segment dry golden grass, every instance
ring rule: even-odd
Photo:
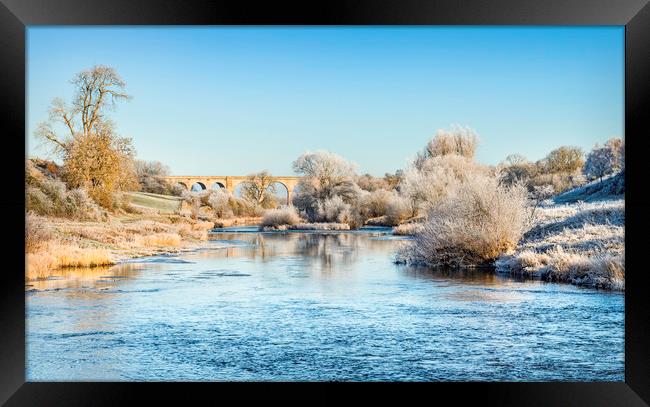
[[[139,236],[135,239],[139,242],[139,244],[145,247],[154,247],[159,246],[176,247],[180,246],[181,242],[181,237],[179,234],[171,233],[156,233],[151,235]]]
[[[189,248],[207,239],[207,231],[213,227],[213,223],[198,221],[174,215],[146,214],[122,214],[121,216],[111,215],[104,221],[78,221],[69,219],[39,216],[28,216],[26,224],[26,276],[28,280],[39,279],[59,274],[61,269],[72,267],[92,267],[113,264],[120,259],[150,255],[163,252],[177,251],[183,248]]]
[[[27,279],[35,279],[44,278],[52,274],[57,269],[72,267],[92,267],[116,264],[108,249],[85,247],[81,247],[73,243],[65,243],[57,241],[48,241],[42,245],[36,253],[26,253],[26,273]]]

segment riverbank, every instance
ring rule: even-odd
[[[531,214],[532,222],[514,248],[500,255],[496,260],[489,263],[498,273],[589,287],[621,291],[625,289],[625,247],[624,236],[625,228],[624,171],[599,181],[595,181],[565,192],[543,202],[533,209]],[[393,235],[416,235],[422,231],[423,227],[422,223],[404,223],[394,228]]]
[[[213,222],[197,221],[187,217],[173,214],[147,213],[149,214],[109,214],[105,220],[97,221],[81,221],[64,218],[48,217],[29,214],[26,223],[27,234],[26,251],[26,280],[34,280],[59,275],[64,269],[74,267],[91,267],[111,265],[125,259],[160,254],[175,253],[200,247],[207,238],[207,232],[215,226]]]
[[[587,203],[582,202],[563,204],[548,203],[536,209],[536,224],[525,234],[514,252],[502,256],[495,262],[496,272],[542,279],[546,281],[564,282],[589,287],[618,290],[625,290],[624,198]]]

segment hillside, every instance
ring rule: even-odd
[[[603,179],[602,181],[597,180],[580,187],[570,190],[556,196],[553,200],[555,204],[566,203],[574,203],[579,201],[588,202],[593,202],[611,199],[622,199],[624,196],[624,191],[625,170]]]
[[[624,171],[600,182],[595,182],[564,193],[545,203],[535,211],[532,224],[514,252],[500,257],[496,263],[498,272],[537,278],[548,281],[558,281],[599,288],[625,290],[625,235]]]
[[[139,209],[143,208],[156,210],[162,213],[173,213],[181,209],[181,204],[182,200],[180,197],[141,192],[130,192],[126,194],[130,199],[131,205]]]

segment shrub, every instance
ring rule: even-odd
[[[26,214],[25,227],[25,249],[26,253],[31,253],[35,252],[46,242],[52,239],[52,235],[51,231],[44,222],[41,217],[33,213]]]
[[[432,266],[441,266],[462,267],[486,264],[496,259],[499,255],[515,248],[524,231],[527,215],[527,196],[525,188],[521,185],[508,187],[500,185],[496,177],[484,175],[475,175],[459,185],[429,212],[427,221],[423,224],[421,232],[415,235],[415,241],[400,251],[397,261]]]
[[[268,227],[284,225],[294,225],[300,223],[300,218],[293,206],[287,206],[274,209],[267,210],[265,213],[261,222],[261,227]]]
[[[101,220],[106,216],[105,212],[93,201],[83,189],[77,189],[69,190],[64,183],[56,179],[46,177],[28,163],[26,182],[26,204],[27,210],[39,215],[63,217],[82,220]]]
[[[207,202],[210,207],[214,210],[214,216],[217,218],[229,218],[233,216],[233,212],[231,207],[229,203],[230,197],[228,193],[224,191],[219,190],[212,193],[208,198]]]
[[[318,222],[333,223],[344,223],[348,225],[352,228],[357,228],[363,225],[364,220],[358,210],[350,204],[346,203],[340,196],[334,196],[334,197],[327,199],[320,204],[317,220]]]
[[[390,191],[383,189],[378,189],[364,195],[360,201],[366,216],[366,219],[369,218],[377,217],[386,215],[389,206],[398,196],[396,191]]]
[[[413,216],[413,209],[409,200],[401,196],[397,195],[391,199],[386,208],[386,224],[396,226]]]

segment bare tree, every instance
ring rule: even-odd
[[[114,108],[117,101],[132,98],[124,92],[125,83],[113,68],[100,65],[78,73],[71,81],[75,88],[75,94],[71,104],[66,104],[63,99],[57,98],[53,100],[49,113],[49,121],[40,123],[36,133],[40,137],[53,145],[56,153],[63,154],[70,149],[70,144],[76,139],[95,133],[106,133],[113,130],[110,121],[105,119],[105,112],[107,108]],[[63,124],[65,134],[58,134],[54,131],[53,124],[57,122]]]
[[[272,204],[274,194],[276,193],[276,189],[272,175],[267,170],[261,172],[249,175],[246,182],[243,184],[242,191],[242,196],[247,199],[261,206],[265,206],[265,204]]]
[[[113,196],[116,191],[137,188],[133,158],[135,153],[130,139],[118,137],[115,133],[111,121],[105,117],[106,109],[114,108],[117,101],[131,98],[124,91],[125,83],[113,68],[105,66],[95,66],[76,75],[71,82],[75,88],[75,94],[70,104],[59,98],[53,100],[48,121],[40,123],[35,134],[53,148],[53,153],[63,158],[63,178],[71,188],[84,188],[95,201],[106,207],[111,207],[114,202]],[[57,123],[62,124],[63,131],[59,133],[54,130]]]
[[[574,173],[582,168],[584,164],[584,155],[581,149],[577,147],[566,146],[562,146],[550,152],[545,159],[546,173],[565,173],[567,174]]]

